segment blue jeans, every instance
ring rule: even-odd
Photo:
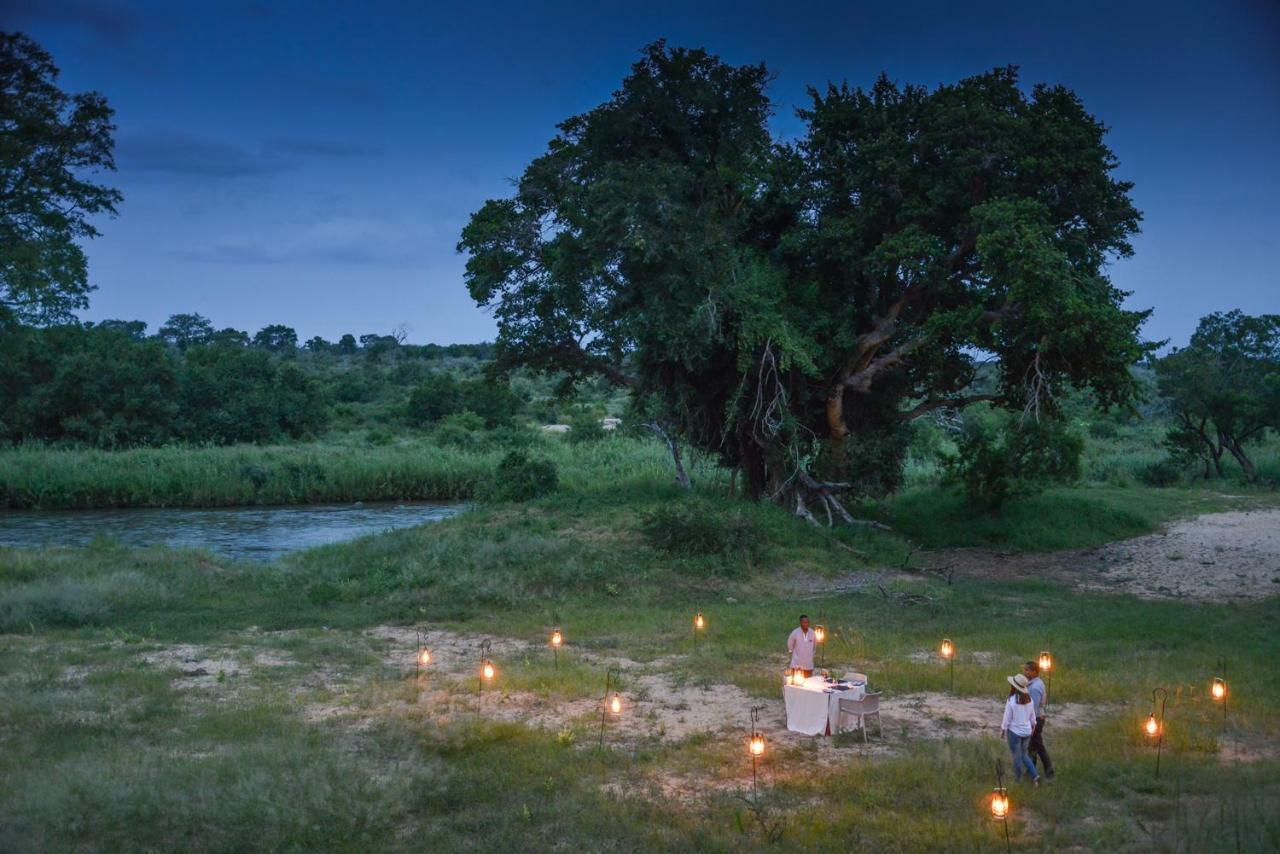
[[[1028,770],[1033,780],[1039,777],[1034,761],[1028,754],[1028,746],[1031,736],[1018,736],[1011,731],[1007,731],[1007,739],[1012,758],[1013,768],[1016,781],[1021,781],[1024,767]]]

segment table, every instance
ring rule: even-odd
[[[833,690],[835,686],[829,685],[819,676],[810,676],[802,686],[784,684],[784,696],[787,718],[787,727],[791,731],[808,735],[824,735],[834,733],[839,717],[839,699],[862,699],[865,695],[865,684],[856,683],[843,690]]]

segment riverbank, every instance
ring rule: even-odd
[[[1051,689],[1062,710],[1049,731],[1059,775],[1050,788],[1013,787],[1012,839],[1019,848],[1212,850],[1224,839],[1243,850],[1265,850],[1280,831],[1280,676],[1273,667],[1280,599],[1228,604],[1144,600],[1061,584],[1051,577],[928,574],[935,557],[881,531],[820,531],[770,505],[743,505],[710,488],[686,497],[660,476],[607,478],[603,469],[585,486],[524,505],[492,505],[439,523],[308,551],[266,566],[248,566],[187,552],[96,544],[89,548],[0,552],[0,794],[3,848],[184,847],[193,838],[205,849],[547,850],[555,847],[735,851],[790,845],[809,849],[981,850],[1003,844],[987,808],[995,761],[1009,758],[995,735],[1007,674],[1049,644],[1057,661]],[[781,649],[801,608],[828,626],[827,662],[867,673],[886,697],[884,741],[796,737],[778,725]],[[1157,686],[1169,689],[1161,778],[1140,727]],[[755,798],[744,740],[750,706],[759,703],[769,741]],[[660,510],[678,506],[703,534],[692,550],[651,530]],[[624,712],[608,722],[601,749],[599,700],[609,667],[619,667]],[[1231,711],[1227,721],[1205,691],[1221,654],[1230,658]],[[484,640],[499,672],[479,697],[474,674]],[[438,653],[436,666],[416,678],[413,662],[419,630]],[[958,646],[953,688],[935,646],[944,634]],[[552,625],[562,626],[567,643],[557,663],[544,642]],[[708,620],[695,650],[690,617],[696,609]]]

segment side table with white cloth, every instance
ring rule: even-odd
[[[866,681],[854,681],[844,684],[827,682],[823,677],[815,675],[806,679],[802,685],[784,684],[784,696],[788,730],[807,735],[828,735],[836,731],[839,714],[839,699],[862,699],[866,690]]]

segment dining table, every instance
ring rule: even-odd
[[[866,683],[861,680],[829,680],[819,675],[807,677],[801,685],[788,683],[784,685],[784,697],[788,730],[807,735],[830,735],[838,730],[840,699],[862,700],[866,692]]]

